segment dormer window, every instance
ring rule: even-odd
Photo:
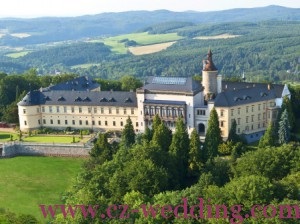
[[[92,100],[88,97],[86,97],[82,100],[85,102],[90,102]]]
[[[126,98],[125,101],[125,103],[131,103],[132,102],[131,98]]]
[[[107,99],[106,98],[102,98],[101,97],[100,102],[107,102]]]
[[[110,102],[116,102],[116,101],[113,97],[108,100]]]
[[[58,101],[65,101],[65,98],[62,96],[61,95],[58,99]]]
[[[75,100],[75,102],[79,102],[83,100],[79,97],[78,96]]]

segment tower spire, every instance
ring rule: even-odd
[[[211,50],[210,47],[207,55],[207,59],[203,61],[203,66],[204,64],[203,69],[205,71],[217,71],[217,69],[214,64],[212,59],[212,55],[213,55]]]

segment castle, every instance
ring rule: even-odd
[[[46,127],[57,129],[64,129],[68,127],[76,129],[91,129],[101,131],[121,131],[126,123],[126,119],[130,116],[136,132],[144,133],[145,127],[151,127],[154,116],[158,114],[171,130],[175,130],[175,123],[179,116],[183,118],[189,134],[195,127],[201,139],[205,137],[210,111],[215,108],[219,117],[219,123],[223,139],[227,139],[233,119],[237,121],[237,134],[243,134],[249,143],[260,139],[266,129],[268,123],[275,121],[284,96],[291,96],[287,85],[222,81],[222,77],[213,62],[211,49],[206,58],[203,62],[202,83],[194,80],[190,77],[148,77],[143,86],[134,92],[108,91],[101,91],[100,86],[87,77],[82,77],[50,87],[28,92],[26,96],[18,103],[20,130],[25,131]]]

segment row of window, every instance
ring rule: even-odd
[[[67,114],[68,108],[67,106],[60,107],[62,106],[49,106],[48,108],[48,112],[50,113],[54,113],[54,111],[57,113],[63,112]],[[122,111],[125,116],[127,113],[127,108],[125,108],[119,109],[118,107],[114,108],[109,107],[108,110],[108,114],[113,114],[113,112],[116,114],[120,114],[121,110]],[[106,113],[105,112],[105,108],[101,107],[102,108],[92,107],[88,107],[88,113],[92,113],[92,112],[97,115],[98,111],[102,114]],[[71,113],[75,113],[75,111],[78,111],[78,113],[83,113],[83,108],[81,107],[73,107],[72,105],[71,109]],[[134,112],[134,108],[132,108],[131,107],[130,112],[132,115],[136,112]],[[44,106],[42,106],[42,112],[44,112],[46,111],[46,107]],[[23,109],[23,114],[26,114],[26,109]],[[37,113],[39,113],[39,108],[37,108]]]
[[[261,123],[258,123],[257,125],[257,129],[259,129],[263,127],[264,129],[266,127],[266,123],[264,121],[261,126]],[[248,125],[245,127],[245,131],[254,130],[254,125],[252,124],[253,125],[249,126]],[[240,134],[241,133],[240,128],[237,128],[237,134]]]
[[[254,112],[255,105],[250,106],[252,107],[248,106],[246,106],[246,113],[249,113],[250,112],[250,108],[251,108],[251,112]],[[269,102],[269,106],[272,107],[274,107],[276,105],[275,102]],[[265,110],[266,108],[266,103],[263,103],[262,105],[262,109]],[[261,104],[258,104],[257,107],[258,111],[262,110],[261,109]],[[237,113],[239,116],[241,109],[241,108],[237,108]],[[231,116],[234,116],[234,109],[231,109]],[[219,116],[224,116],[224,112],[225,111],[221,110],[221,115]]]
[[[89,125],[89,121],[87,119],[84,123],[82,120],[79,120],[78,123],[80,125],[84,125],[82,124]],[[61,125],[61,120],[56,120],[56,124],[58,125]],[[51,120],[49,121],[52,126],[54,124],[54,120],[53,119],[49,119]],[[48,124],[47,123],[46,119],[44,119],[42,120],[44,125]],[[68,123],[68,120],[64,120],[64,124],[66,125],[70,125]],[[97,122],[98,126],[101,126],[102,124],[102,122],[100,121]],[[76,125],[76,121],[74,120],[72,120],[72,125]],[[124,126],[124,122],[122,120],[120,123],[120,126]],[[107,126],[108,126],[108,121],[104,121],[104,125]],[[112,121],[112,125],[115,126],[116,126],[116,121]],[[96,124],[95,121],[92,121],[92,125],[95,125]],[[27,121],[24,121],[24,125],[26,126],[27,125]],[[39,119],[38,122],[39,126],[41,123],[41,122]],[[138,122],[136,122],[136,127],[138,127]],[[142,123],[141,124],[142,126]]]

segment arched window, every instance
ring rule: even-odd
[[[205,125],[203,123],[199,123],[198,126],[198,132],[200,135],[204,135],[205,133]]]

